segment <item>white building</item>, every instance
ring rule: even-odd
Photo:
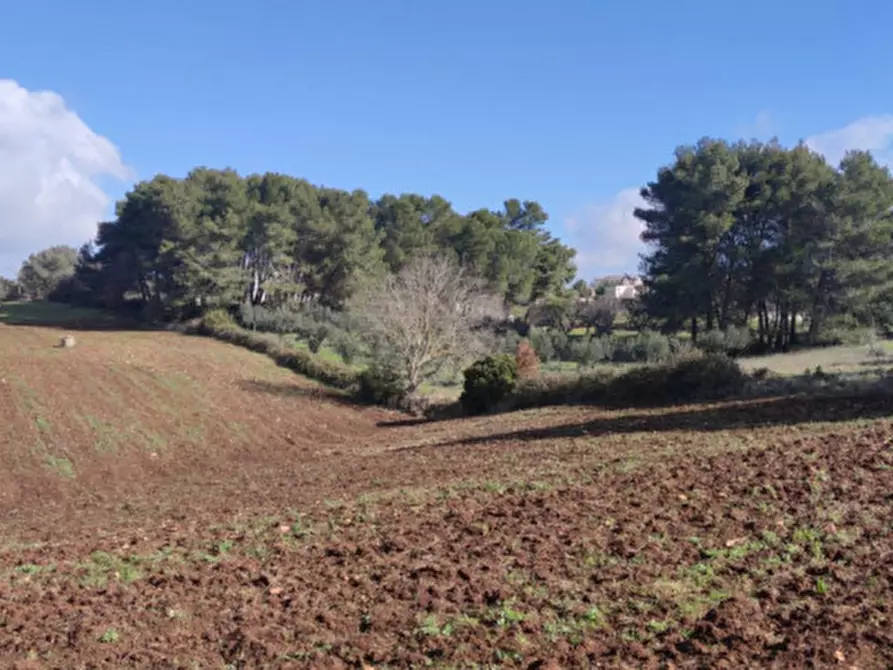
[[[618,283],[613,288],[615,298],[619,300],[632,300],[637,298],[640,294],[644,286],[643,280],[639,276],[624,275]]]

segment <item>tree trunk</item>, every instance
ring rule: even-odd
[[[721,330],[726,331],[729,326],[729,315],[731,298],[732,280],[732,274],[730,270],[727,276],[723,299],[720,312],[719,319],[720,321],[719,326]]]
[[[761,346],[769,346],[769,325],[768,310],[764,300],[759,302],[758,307],[759,339]]]

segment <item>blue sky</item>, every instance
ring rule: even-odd
[[[508,197],[539,200],[551,215],[551,230],[579,249],[582,276],[635,269],[639,248],[633,210],[637,191],[671,156],[674,147],[705,136],[780,138],[788,144],[805,138],[833,159],[845,148],[870,148],[885,157],[893,154],[893,58],[888,46],[893,4],[884,0],[806,2],[655,0],[632,2],[493,0],[357,0],[155,1],[148,4],[103,0],[31,0],[7,4],[0,13],[0,181],[0,274],[13,274],[25,255],[52,242],[80,242],[134,181],[162,172],[180,177],[196,165],[237,168],[240,172],[281,171],[333,186],[366,189],[373,197],[385,192],[440,193],[461,210],[497,206]]]

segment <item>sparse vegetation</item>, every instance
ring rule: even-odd
[[[249,331],[239,326],[231,316],[222,310],[213,310],[203,317],[196,328],[196,332],[267,355],[279,365],[310,378],[340,389],[348,389],[354,387],[358,380],[356,371],[348,366],[324,359],[316,354],[288,346],[274,336]]]

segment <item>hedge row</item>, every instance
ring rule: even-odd
[[[573,376],[548,376],[518,381],[507,394],[504,389],[505,381],[498,377],[496,381],[500,387],[492,396],[499,400],[486,407],[475,407],[476,411],[496,412],[547,406],[574,404],[589,404],[610,407],[656,406],[692,402],[717,400],[737,395],[744,391],[748,377],[734,360],[722,354],[707,354],[696,352],[684,356],[671,363],[638,367],[621,374],[603,373],[584,374]],[[477,389],[478,396],[486,395]]]
[[[358,375],[356,371],[345,365],[323,359],[315,354],[284,345],[278,336],[249,331],[240,327],[225,310],[213,310],[204,316],[190,331],[236,345],[269,356],[279,365],[338,389],[355,389],[358,384]]]

